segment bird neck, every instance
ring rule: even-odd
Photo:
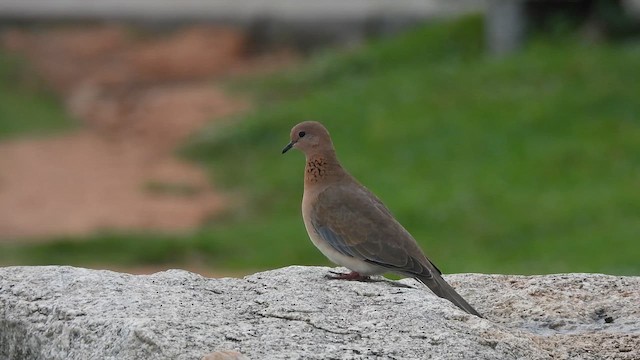
[[[338,180],[344,177],[347,174],[338,161],[334,151],[324,151],[326,152],[310,154],[306,157],[305,176],[305,185],[313,185],[315,184],[333,180]]]

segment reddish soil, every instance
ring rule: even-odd
[[[41,239],[61,235],[84,235],[103,229],[133,230],[148,229],[179,231],[195,227],[225,208],[225,196],[213,189],[203,169],[174,157],[175,148],[189,135],[211,121],[247,109],[248,101],[227,95],[215,82],[220,78],[253,71],[265,71],[287,65],[294,60],[288,53],[252,58],[246,55],[246,38],[240,31],[208,26],[192,26],[161,35],[144,34],[118,25],[95,26],[49,29],[45,31],[8,30],[3,33],[1,43],[5,49],[23,54],[35,70],[64,100],[69,113],[82,124],[79,130],[43,138],[19,138],[0,143],[0,239]]]

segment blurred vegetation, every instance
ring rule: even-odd
[[[0,50],[0,139],[26,133],[31,134],[35,133],[46,134],[71,127],[73,123],[65,113],[62,106],[52,93],[47,91],[37,76],[26,67],[24,60],[19,57]]]
[[[444,272],[524,273],[585,272],[632,274],[640,273],[640,150],[640,84],[636,75],[640,58],[640,44],[585,44],[575,38],[537,38],[522,53],[500,60],[487,58],[483,52],[481,19],[469,18],[445,23],[431,24],[398,37],[375,41],[349,53],[330,51],[316,56],[305,66],[273,76],[242,81],[233,85],[239,91],[252,91],[257,99],[253,112],[201,131],[183,148],[183,154],[208,167],[215,182],[236,196],[236,208],[191,234],[101,234],[85,239],[55,239],[49,243],[1,245],[0,262],[16,264],[64,263],[81,265],[114,262],[125,265],[200,263],[217,269],[254,270],[296,264],[329,264],[307,239],[300,213],[304,156],[296,151],[279,155],[293,124],[310,118],[324,122],[331,132],[342,164],[385,202]]]

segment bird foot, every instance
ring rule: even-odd
[[[369,281],[371,280],[369,276],[363,275],[357,272],[353,271],[349,273],[342,273],[331,271],[329,271],[330,273],[335,275],[325,275],[326,278],[332,280],[336,280],[359,281]]]

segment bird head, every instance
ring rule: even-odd
[[[321,123],[314,121],[306,121],[298,124],[293,127],[290,134],[291,141],[286,145],[282,151],[283,154],[292,148],[296,148],[302,151],[307,155],[327,151],[333,151],[333,145],[329,133]]]

